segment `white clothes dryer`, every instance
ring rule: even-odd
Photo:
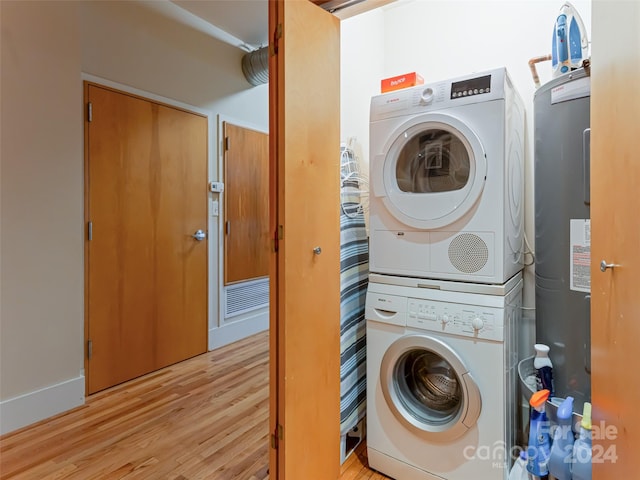
[[[522,301],[522,277],[520,273],[503,285],[471,284],[451,285],[459,282],[437,281],[425,288],[421,280],[371,274],[366,302],[367,342],[367,448],[370,467],[397,480],[506,480],[516,439],[517,371],[518,354],[515,324],[519,321]]]
[[[505,69],[501,68],[481,73],[379,95],[372,98],[370,116],[370,271],[376,273],[497,284],[503,284],[523,267],[524,155],[524,107]]]

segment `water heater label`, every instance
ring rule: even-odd
[[[590,77],[583,77],[556,87],[551,90],[551,104],[554,104],[579,98],[590,96]]]
[[[585,292],[590,293],[590,219],[570,219],[570,289],[576,291]]]

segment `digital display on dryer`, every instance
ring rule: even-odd
[[[452,83],[451,94],[451,99],[460,98],[482,94],[489,93],[491,89],[491,75],[484,76]]]

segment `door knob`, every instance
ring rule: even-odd
[[[600,264],[600,270],[603,272],[610,268],[612,269],[619,265],[617,265],[612,263],[610,264],[608,263],[604,260],[602,260]]]
[[[199,229],[191,236],[198,241],[201,241],[205,239],[206,237],[206,233],[202,230]]]

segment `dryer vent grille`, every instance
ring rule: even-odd
[[[457,236],[453,239],[449,246],[448,251],[449,258],[453,266],[460,271],[466,273],[474,273],[479,271],[487,264],[488,258],[488,248],[486,243],[477,235],[465,233]]]

